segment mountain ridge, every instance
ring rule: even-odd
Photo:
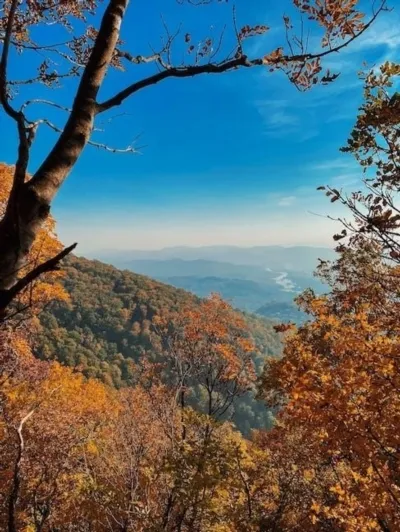
[[[89,258],[97,258],[103,261],[115,263],[120,266],[134,260],[166,260],[170,259],[197,260],[201,259],[240,265],[255,265],[276,270],[311,271],[317,266],[318,258],[326,260],[334,257],[334,252],[332,248],[305,246],[248,246],[250,247],[215,245],[217,246],[180,246],[151,250],[101,250],[89,254]]]
[[[304,320],[304,315],[298,311],[293,301],[296,296],[308,287],[320,294],[328,289],[312,274],[318,263],[318,258],[326,260],[334,257],[333,251],[326,248],[313,248],[298,246],[289,247],[277,246],[260,246],[244,248],[231,246],[186,247],[182,246],[153,251],[130,251],[127,256],[124,252],[118,256],[110,256],[104,260],[114,265],[186,290],[200,297],[204,297],[211,292],[217,292],[235,307],[245,311],[255,313],[284,321],[294,320],[298,323]],[[271,315],[265,313],[270,309]]]

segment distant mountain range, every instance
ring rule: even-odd
[[[128,250],[124,251],[110,250],[104,250],[92,254],[92,258],[97,258],[105,261],[116,262],[120,265],[136,260],[162,260],[181,259],[187,261],[199,260],[214,261],[239,265],[248,265],[266,267],[276,271],[289,271],[310,272],[314,270],[319,258],[327,260],[334,257],[333,249],[317,247],[297,246],[289,247],[273,246],[239,247],[222,245],[220,246],[189,247],[171,247],[158,250]]]
[[[327,289],[313,275],[319,259],[330,260],[334,258],[334,251],[328,248],[267,246],[259,247],[208,246],[210,247],[176,247],[157,250],[139,250],[117,251],[107,250],[94,254],[96,258],[120,268],[135,272],[192,292],[199,296],[205,296],[212,292],[218,292],[235,307],[246,311],[258,313],[264,316],[280,320],[302,321],[302,315],[293,303],[293,298],[309,286],[319,293]]]

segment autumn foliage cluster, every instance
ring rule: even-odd
[[[30,349],[32,332],[41,325],[32,316],[52,299],[66,297],[58,282],[61,272],[50,273],[23,293],[14,304],[15,315],[2,330],[0,386],[1,413],[0,524],[4,530],[238,531],[281,530],[396,531],[400,524],[400,433],[399,373],[400,331],[398,209],[396,201],[400,183],[397,162],[399,157],[398,122],[386,109],[398,105],[397,96],[381,90],[381,85],[390,88],[399,74],[397,65],[386,64],[365,79],[365,101],[346,149],[359,158],[365,172],[364,191],[350,194],[326,187],[327,196],[348,205],[351,216],[341,234],[336,263],[321,263],[317,273],[331,288],[325,296],[306,291],[297,301],[310,318],[298,329],[290,325],[277,328],[285,332],[283,356],[266,360],[262,376],[257,383],[253,363],[256,348],[244,319],[217,296],[154,316],[148,326],[157,333],[161,356],[144,357],[132,368],[135,384],[118,390],[55,362],[38,361]],[[259,396],[277,413],[274,429],[254,431],[250,439],[242,437],[226,414],[240,395],[257,386]],[[32,252],[32,261],[57,251],[59,244],[50,219]],[[11,178],[10,168],[1,166],[5,196]],[[196,408],[191,399],[194,389],[204,397],[203,408]],[[27,320],[23,310],[25,301],[31,304]]]

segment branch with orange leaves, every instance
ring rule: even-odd
[[[19,280],[10,288],[0,292],[0,310],[3,315],[0,319],[0,321],[6,321],[7,316],[4,316],[4,311],[17,296],[30,285],[40,276],[45,273],[53,272],[59,269],[60,262],[76,248],[77,243],[75,243],[68,247],[67,247],[55,256],[36,267]]]

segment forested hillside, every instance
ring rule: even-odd
[[[38,357],[44,359],[55,359],[68,366],[77,368],[87,376],[98,378],[118,388],[134,384],[137,374],[137,364],[143,356],[155,360],[162,356],[160,345],[160,335],[153,323],[155,317],[167,316],[172,312],[178,312],[188,305],[196,305],[200,300],[188,292],[154,281],[147,277],[120,270],[100,262],[70,256],[65,267],[66,275],[62,282],[70,298],[69,302],[55,302],[47,307],[40,315],[41,331],[36,340],[35,352]],[[260,373],[265,355],[277,355],[280,351],[280,338],[273,328],[273,322],[251,315],[245,315],[258,350],[253,355],[256,368]],[[252,394],[246,394],[238,400],[235,410],[234,420],[241,430],[247,433],[252,428],[269,425],[269,415],[263,403],[253,399]]]

